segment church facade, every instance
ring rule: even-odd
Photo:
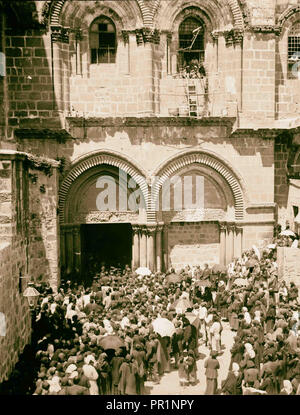
[[[271,241],[275,225],[298,227],[300,154],[300,3],[292,0],[198,0],[46,1],[10,2],[1,0],[0,5],[1,18],[0,71],[0,236],[0,311],[6,315],[6,336],[0,336],[0,359],[7,362],[0,370],[0,381],[9,373],[19,354],[30,338],[30,319],[29,310],[22,293],[29,278],[36,282],[48,281],[56,290],[62,278],[83,278],[91,263],[113,265],[147,266],[154,272],[191,265],[226,264],[254,245],[259,246]],[[5,358],[13,348],[13,357]]]

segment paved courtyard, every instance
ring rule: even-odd
[[[146,382],[145,385],[149,394],[154,395],[200,395],[205,393],[206,385],[206,381],[204,364],[205,360],[209,355],[209,350],[205,345],[205,343],[200,342],[198,350],[199,350],[200,357],[197,361],[197,370],[198,368],[197,376],[199,381],[197,385],[183,387],[179,385],[178,374],[178,370],[173,370],[169,373],[166,373],[162,378],[159,385],[152,382]],[[222,322],[223,326],[222,338],[223,352],[218,358],[220,365],[218,380],[218,387],[220,387],[222,382],[227,376],[231,357],[230,356],[230,350],[233,344],[235,334],[230,329],[229,322]]]

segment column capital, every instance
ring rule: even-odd
[[[152,236],[155,235],[157,229],[157,225],[148,225],[147,224],[146,229],[147,234]]]
[[[233,222],[229,222],[228,221],[227,226],[228,231],[230,231],[234,232],[235,230],[236,224]]]
[[[164,228],[164,224],[162,223],[158,224],[157,225],[157,229],[156,227],[157,233],[162,232]]]
[[[72,229],[73,231],[74,232],[72,233],[79,234],[80,230],[80,225],[74,225]]]
[[[141,225],[137,224],[132,224],[132,230],[134,234],[137,234],[141,232]]]
[[[225,232],[227,229],[227,223],[225,222],[219,222],[220,231]]]

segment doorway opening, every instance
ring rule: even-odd
[[[132,251],[132,229],[131,224],[125,223],[120,224],[89,224],[81,225],[81,272],[83,279],[92,279],[100,270],[103,265],[107,268],[112,267],[124,268],[127,264],[131,267]]]

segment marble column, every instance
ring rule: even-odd
[[[147,266],[153,273],[155,270],[155,241],[156,225],[153,225],[149,226],[148,224],[147,229]]]
[[[156,231],[156,270],[157,272],[161,272],[162,270],[162,233],[163,227],[162,225],[158,225]]]
[[[226,235],[227,229],[226,224],[225,222],[221,222],[219,223],[220,235],[220,264],[225,265],[226,263]]]
[[[74,253],[73,244],[73,226],[68,224],[65,228],[65,233],[66,237],[65,237],[66,257],[66,273],[70,275],[73,271],[74,263],[74,256],[73,251]]]
[[[232,261],[234,253],[234,227],[235,227],[234,223],[228,223],[227,226],[227,231],[226,250],[226,264],[230,263]]]
[[[132,238],[132,267],[133,269],[137,269],[140,265],[140,227],[137,225],[132,225],[132,233],[133,231]]]
[[[168,226],[170,225],[164,225],[163,228],[163,270],[166,271],[168,270],[169,265],[168,256],[169,258],[168,247]]]
[[[236,258],[240,258],[242,254],[242,234],[243,228],[239,226],[236,226],[235,231],[234,251],[234,257]]]
[[[65,244],[66,246],[65,237],[65,226],[63,225],[61,226],[60,227],[60,264],[62,272],[63,273],[64,273],[66,266],[66,255]]]
[[[142,226],[140,229],[140,266],[142,267],[146,267],[147,265],[147,236],[146,227]]]
[[[77,225],[73,227],[73,238],[74,258],[74,269],[76,273],[77,274],[81,272],[81,246],[80,229],[80,225]]]

